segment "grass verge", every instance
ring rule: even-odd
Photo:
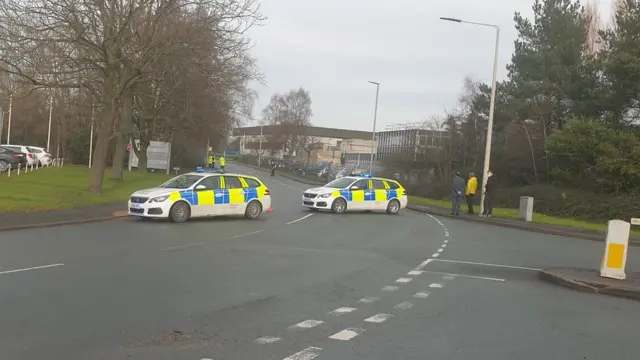
[[[535,223],[572,228],[582,230],[589,230],[593,231],[606,232],[606,224],[596,223],[568,218],[563,218],[550,216],[534,212],[532,221]],[[451,201],[437,200],[413,196],[409,196],[409,205],[420,205],[449,210],[451,210]],[[508,208],[494,208],[492,215],[497,218],[519,220],[519,213],[518,209]],[[630,235],[640,237],[640,230],[632,230]],[[461,209],[466,210],[466,204],[463,204]]]
[[[4,172],[0,178],[0,213],[43,210],[66,209],[125,201],[136,190],[157,186],[168,179],[167,175],[137,173],[124,171],[124,181],[114,181],[109,179],[110,171],[105,172],[105,176],[102,195],[88,192],[89,168],[70,166],[60,168],[44,168],[34,172],[22,173],[18,176],[14,172],[10,178]]]

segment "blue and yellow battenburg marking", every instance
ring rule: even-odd
[[[218,189],[206,191],[181,190],[172,192],[167,200],[176,201],[181,199],[186,201],[191,205],[211,205],[234,204],[239,204],[248,203],[250,200],[257,199],[261,200],[264,196],[267,188],[262,184],[258,187],[249,187],[244,178],[239,178],[244,188],[230,189]],[[225,187],[224,178],[219,177],[220,187]],[[256,178],[250,178],[259,182]]]
[[[364,190],[358,190],[352,191],[347,189],[337,190],[332,191],[332,198],[343,197],[346,201],[351,202],[374,201],[378,202],[390,200],[398,197],[398,190],[401,194],[403,193],[402,188],[398,189],[390,189],[390,187],[386,181],[382,181],[386,189]],[[369,186],[372,187],[371,180]],[[371,177],[370,176],[363,176],[365,177]]]

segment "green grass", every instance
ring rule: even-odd
[[[44,168],[35,172],[21,173],[18,177],[14,172],[9,178],[4,172],[0,177],[0,213],[42,210],[64,209],[125,201],[136,190],[157,186],[168,179],[167,175],[151,174],[124,171],[124,181],[113,181],[109,179],[111,172],[106,170],[102,194],[95,194],[88,192],[89,168],[70,166],[60,168]]]
[[[537,223],[556,226],[573,228],[583,230],[606,232],[606,224],[596,223],[568,218],[563,218],[550,216],[534,212],[532,221]],[[409,196],[409,205],[420,205],[451,210],[451,201],[437,200],[413,196]],[[509,208],[494,208],[492,214],[495,217],[499,218],[519,220],[519,212],[517,209]],[[640,231],[636,230],[632,230],[632,236],[640,236]],[[463,204],[462,208],[466,210],[466,204]]]

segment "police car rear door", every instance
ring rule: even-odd
[[[241,182],[239,178],[235,176],[224,175],[224,180],[225,188],[229,195],[228,210],[228,214],[233,215],[240,214],[244,214],[246,205],[245,201],[244,190]]]
[[[387,190],[388,186],[382,180],[376,179],[372,179],[370,183],[371,190],[373,198],[373,210],[386,210],[388,201],[387,198]]]

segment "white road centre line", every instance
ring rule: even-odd
[[[399,310],[404,310],[411,309],[413,306],[413,304],[409,302],[405,301],[393,306],[394,309]]]
[[[313,347],[309,347],[299,352],[285,358],[282,360],[310,360],[315,358],[319,356],[322,349],[323,348]]]
[[[26,268],[16,269],[12,270],[0,271],[0,275],[4,275],[6,274],[22,272],[34,270],[49,268],[63,266],[65,265],[62,263],[56,263],[58,264],[54,264],[39,266]]]
[[[365,322],[376,323],[382,323],[394,315],[390,315],[392,314],[379,313],[364,320]]]
[[[276,337],[264,336],[266,337],[257,338],[259,339],[254,340],[254,343],[263,345],[264,344],[269,344],[277,342],[283,339]]]
[[[444,280],[451,280],[455,279],[455,276],[450,275],[446,275],[441,278]]]
[[[448,244],[448,240],[444,240],[444,244]]]
[[[408,271],[407,275],[414,276],[420,275],[424,272],[420,270],[413,270],[409,272]]]
[[[395,281],[398,283],[408,283],[412,281],[414,279],[410,278],[399,278]]]
[[[412,296],[415,298],[428,298],[430,293],[428,292],[418,292]]]
[[[396,286],[386,286],[382,288],[382,291],[387,291],[389,292],[396,291],[400,288]]]
[[[434,261],[448,262],[455,263],[467,264],[474,265],[487,266],[516,269],[534,271],[540,271],[541,269],[532,268],[516,266],[486,263],[472,262],[466,261],[446,260],[438,259],[434,259]]]
[[[429,258],[427,259],[417,266],[414,270],[421,270],[428,264],[433,261],[435,260],[431,258]]]
[[[257,234],[266,231],[264,230],[259,230],[257,231],[256,231],[244,234],[238,235],[228,238],[229,239],[234,239],[248,236]]]
[[[439,253],[443,252],[443,250],[445,249],[441,248],[436,251]]]
[[[478,279],[496,281],[497,281],[503,282],[507,280],[500,278],[496,278],[486,277],[467,275],[443,272],[427,271],[426,270],[423,272],[436,274],[449,275],[455,277],[460,277]]]
[[[204,242],[198,242],[200,243],[195,243],[177,246],[170,247],[161,249],[158,251],[168,251],[182,249],[190,247],[199,246],[204,244]]]
[[[428,286],[431,288],[441,288],[444,286],[441,284],[437,283],[433,283]]]
[[[295,223],[310,217],[314,214],[309,214],[303,217],[286,223],[287,225]]]
[[[436,258],[439,257],[440,253],[437,252],[433,254],[432,257]]]
[[[291,329],[307,329],[315,327],[324,323],[323,321],[315,320],[306,320],[299,323],[289,327]]]
[[[329,315],[340,316],[357,310],[357,308],[345,307],[340,307],[342,308],[338,308],[328,313]]]
[[[346,329],[341,331],[337,333],[330,336],[328,337],[331,339],[345,341],[351,340],[353,338],[361,334],[365,331],[364,329],[356,328],[348,328]]]
[[[446,248],[447,247],[447,243],[443,243],[445,244],[441,245],[441,248]]]
[[[369,304],[377,301],[381,299],[379,297],[375,297],[369,296],[367,297],[362,298],[357,302],[360,303]]]

